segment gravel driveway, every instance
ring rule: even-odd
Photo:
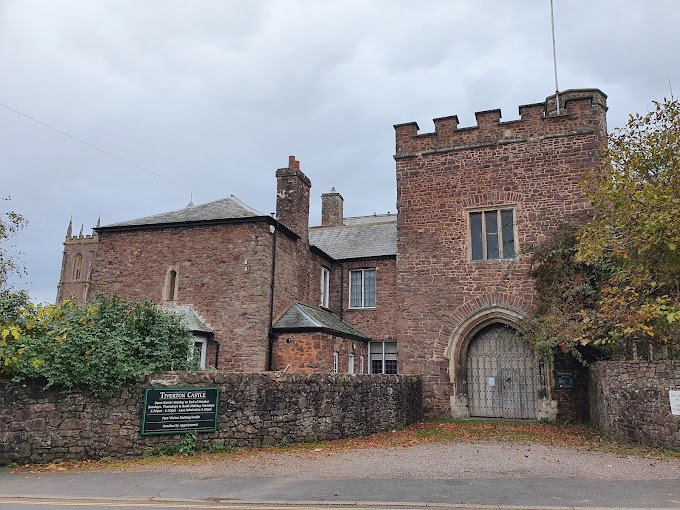
[[[364,479],[368,478],[415,479],[486,479],[553,478],[591,480],[680,480],[680,460],[581,450],[575,448],[546,446],[537,444],[494,442],[432,443],[401,447],[291,452],[266,451],[255,455],[190,465],[182,464],[151,464],[133,467],[142,471],[189,472],[195,477],[207,476],[264,477],[307,479]]]

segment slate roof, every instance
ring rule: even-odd
[[[186,208],[136,219],[99,227],[104,230],[109,228],[134,227],[153,225],[222,220],[230,220],[261,217],[268,216],[248,206],[233,195],[227,198],[195,206],[187,206]]]
[[[196,332],[213,333],[213,330],[190,305],[176,305],[174,306],[159,306],[158,308],[166,312],[171,313],[179,317],[181,324],[191,331]]]
[[[337,227],[313,227],[309,229],[309,243],[337,260],[380,257],[385,256],[396,256],[397,232],[397,214],[392,214],[368,216],[343,219],[344,226]]]
[[[295,331],[299,330],[320,331],[324,331],[336,334],[340,336],[348,336],[366,340],[370,340],[367,336],[342,321],[332,313],[296,301],[276,322],[272,328],[274,332]]]

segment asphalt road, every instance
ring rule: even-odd
[[[537,445],[505,443],[447,443],[380,449],[284,453],[268,452],[256,455],[196,464],[166,463],[137,466],[121,471],[61,471],[41,473],[11,473],[9,469],[0,469],[0,506],[1,510],[27,508],[231,508],[267,508],[305,504],[314,506],[369,507],[384,506],[414,508],[428,507],[467,508],[680,508],[680,461]]]

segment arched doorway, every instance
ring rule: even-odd
[[[469,412],[471,416],[530,419],[537,419],[538,383],[533,355],[528,347],[518,340],[514,329],[502,323],[494,323],[484,327],[476,333],[470,341],[467,351],[466,368]]]

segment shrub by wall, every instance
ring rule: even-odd
[[[670,414],[669,390],[680,390],[680,361],[627,362],[617,362],[605,361],[592,365],[590,371],[590,413],[593,424],[614,438],[655,446],[671,446],[680,447],[680,416]]]
[[[56,459],[79,460],[106,457],[142,456],[155,448],[163,449],[180,444],[186,435],[140,436],[140,429],[145,387],[197,387],[214,386],[220,389],[217,432],[198,434],[198,447],[207,449],[214,445],[238,447],[272,445],[281,442],[306,442],[359,436],[389,430],[418,421],[422,418],[421,380],[408,376],[382,375],[359,376],[323,374],[239,373],[202,371],[198,372],[167,372],[145,377],[139,384],[118,391],[108,397],[96,397],[87,392],[75,391],[68,393],[0,380],[0,465],[16,462],[48,462]]]

